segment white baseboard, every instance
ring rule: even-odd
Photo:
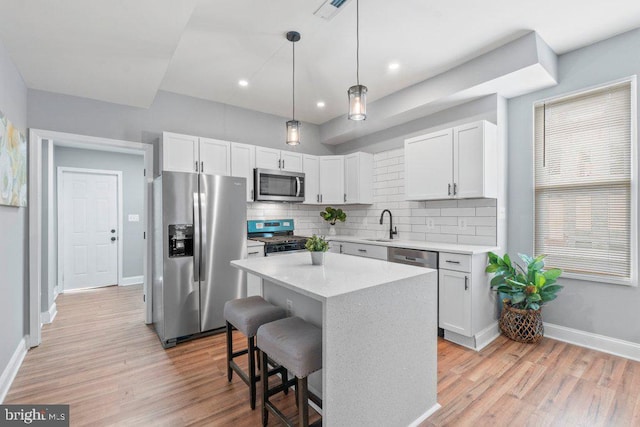
[[[139,276],[123,277],[119,285],[122,286],[128,286],[133,285],[142,284],[144,280],[144,277],[145,276],[141,275]]]
[[[478,352],[481,350],[492,342],[499,337],[501,333],[498,322],[497,321],[483,330],[476,334],[476,344],[475,348]]]
[[[48,311],[44,312],[41,313],[41,323],[44,324],[48,324],[52,323],[54,319],[57,314],[57,306],[55,302],[50,306],[50,307]]]
[[[53,300],[56,301],[57,298],[60,293],[60,288],[56,285],[55,287],[54,285],[53,292],[54,296]]]
[[[27,352],[27,342],[26,337],[23,337],[18,344],[7,366],[5,367],[0,376],[0,404],[2,404],[19,369]]]
[[[424,421],[442,407],[437,403],[429,409],[418,418],[412,422],[409,426],[410,427],[416,427],[418,426]]]
[[[544,335],[550,338],[584,347],[627,358],[636,361],[640,361],[640,344],[613,338],[566,327],[544,322]]]

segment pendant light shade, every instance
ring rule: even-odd
[[[295,31],[289,31],[286,35],[287,40],[291,42],[293,51],[292,70],[292,120],[286,121],[286,128],[287,132],[286,139],[286,144],[294,146],[300,144],[300,129],[301,125],[299,121],[295,120],[295,43],[301,39],[301,37],[299,33]]]
[[[356,55],[356,70],[357,84],[350,87],[348,91],[349,105],[349,110],[348,119],[358,121],[366,119],[366,95],[368,90],[366,86],[360,85],[359,78],[359,0],[356,0],[356,40],[357,44]]]

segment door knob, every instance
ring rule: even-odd
[[[117,231],[115,229],[111,229],[111,233],[115,233]]]
[[[112,241],[116,241],[116,237],[111,237],[111,241],[114,242]]]

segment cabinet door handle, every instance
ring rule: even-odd
[[[282,169],[285,169],[285,161],[286,160],[282,159]]]
[[[252,188],[251,193],[251,197],[250,197],[252,201],[254,198],[254,191]]]
[[[454,264],[458,264],[459,266],[460,262],[460,261],[445,260],[446,263]]]
[[[344,201],[346,204],[347,198],[347,196],[345,192],[344,197]]]
[[[365,249],[358,249],[359,252],[365,253],[368,251]]]
[[[468,276],[465,276],[465,290],[468,290]]]
[[[317,194],[317,201],[319,204],[320,200],[320,196],[321,195]]]
[[[448,195],[451,196],[451,185],[449,182],[448,187]]]
[[[323,200],[323,196],[321,193],[320,195],[320,200],[321,204]]]
[[[341,243],[339,246],[339,250],[342,255],[343,252],[343,246]]]
[[[203,161],[201,161],[201,172],[204,173],[204,168]]]
[[[281,169],[282,167],[282,161],[280,158],[278,161],[278,168]]]
[[[458,184],[454,183],[453,188],[453,195],[456,195],[457,193],[457,185]]]
[[[196,161],[195,164],[195,172],[199,172],[198,161]]]
[[[248,252],[249,255],[259,254],[259,251],[254,251],[256,252]]]

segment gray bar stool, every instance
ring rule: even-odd
[[[263,365],[270,359],[274,361],[291,373],[295,374],[295,379],[270,389],[268,383],[268,379],[262,381],[262,416],[263,426],[267,426],[269,410],[289,427],[294,425],[268,398],[284,390],[292,385],[296,385],[296,401],[298,408],[298,426],[308,427],[308,398],[321,407],[322,403],[318,397],[308,391],[307,382],[308,375],[322,368],[322,330],[315,326],[297,317],[291,317],[264,324],[257,329],[257,344],[261,354]]]
[[[264,324],[286,317],[286,310],[271,304],[258,295],[252,297],[237,299],[226,302],[224,308],[224,317],[226,321],[227,361],[227,373],[228,381],[231,382],[234,370],[250,389],[250,407],[255,410],[256,398],[256,385],[260,378],[256,373],[256,363],[257,353],[255,343],[255,336],[259,327]],[[246,349],[234,353],[232,345],[232,328],[237,329],[247,337],[248,345]],[[265,362],[261,367],[262,373],[265,377],[281,372],[283,382],[287,382],[287,374],[284,368],[278,368],[269,372],[268,366]],[[248,353],[248,376],[232,359]]]

